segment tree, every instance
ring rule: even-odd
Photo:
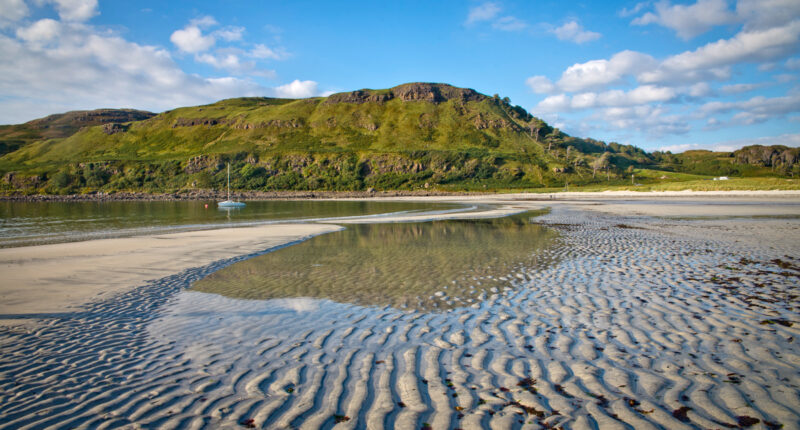
[[[593,179],[596,175],[596,171],[604,169],[608,170],[610,162],[610,156],[608,152],[604,152],[601,157],[597,158],[592,164],[593,170]]]
[[[530,126],[530,135],[537,143],[539,140],[539,132],[541,127],[540,127],[539,123],[531,123]]]

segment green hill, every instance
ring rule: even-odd
[[[101,109],[90,111],[76,111],[60,114],[56,114],[22,124],[16,125],[0,125],[0,155],[12,152],[30,143],[42,140],[64,138],[68,137],[76,133],[83,127],[93,126],[116,122],[121,123],[146,119],[155,115],[154,113],[129,109]]]
[[[242,190],[338,190],[434,188],[449,190],[562,187],[567,184],[578,185],[624,183],[632,169],[655,168],[677,171],[696,158],[669,154],[649,154],[636,147],[568,136],[499,96],[490,97],[472,90],[443,84],[413,83],[382,90],[361,90],[308,99],[242,98],[225,100],[209,105],[181,108],[155,115],[137,111],[100,111],[103,115],[81,112],[56,115],[17,126],[0,126],[0,142],[9,142],[0,161],[0,190],[6,193],[70,193],[94,191],[130,191],[171,192],[181,190],[220,188],[224,183],[224,166],[230,162],[234,171],[232,186]]]

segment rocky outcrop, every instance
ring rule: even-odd
[[[429,83],[410,83],[397,86],[387,90],[380,91],[365,89],[344,93],[339,93],[329,96],[325,102],[326,104],[345,103],[384,103],[395,98],[405,101],[424,101],[434,103],[441,103],[451,100],[457,100],[463,102],[484,100],[488,97],[468,88],[460,88],[445,84]]]
[[[228,120],[223,118],[177,118],[175,122],[172,126],[172,128],[183,127],[197,126],[202,125],[211,126],[219,124],[228,124]]]
[[[383,103],[394,98],[394,95],[390,92],[388,93],[384,92],[378,93],[372,90],[365,89],[350,92],[333,94],[334,95],[329,96],[325,102],[326,104],[347,103],[355,103],[357,104],[370,102],[377,103]]]
[[[211,157],[207,155],[200,155],[189,159],[186,164],[183,170],[188,174],[192,174],[197,173],[204,170],[209,170],[215,171],[219,169],[221,164],[219,157]]]
[[[488,97],[468,88],[460,88],[445,84],[425,83],[410,83],[397,86],[391,89],[392,93],[398,98],[404,101],[426,101],[436,103],[445,102],[451,100],[456,100],[464,102],[475,101],[480,101]]]
[[[116,123],[107,123],[102,126],[102,130],[105,134],[110,135],[127,131],[128,126],[122,124]]]
[[[361,173],[366,176],[390,173],[418,173],[425,170],[425,166],[420,162],[407,159],[403,157],[384,154],[373,156],[365,160]]]

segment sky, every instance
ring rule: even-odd
[[[366,88],[387,88],[407,82],[438,82],[471,88],[488,95],[499,94],[570,135],[639,146],[644,149],[679,152],[690,148],[730,151],[751,143],[800,146],[800,0],[594,1],[362,1],[226,1],[0,0],[0,124],[20,123],[50,114],[79,109],[132,108],[157,112],[234,97],[253,96],[301,98]]]

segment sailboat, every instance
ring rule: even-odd
[[[234,201],[230,200],[230,163],[228,163],[227,168],[227,200],[218,203],[218,208],[241,208],[246,206],[244,202]]]

